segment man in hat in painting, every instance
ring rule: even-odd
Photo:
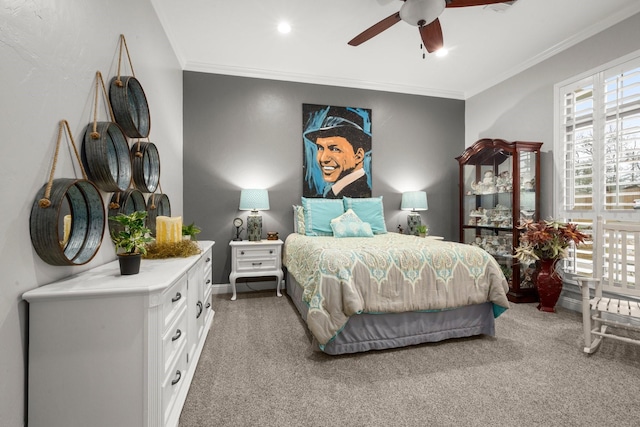
[[[338,107],[329,107],[320,127],[306,133],[305,136],[311,141],[315,143],[317,151],[316,160],[324,181],[330,185],[326,188],[324,198],[361,197],[371,197],[371,189],[368,183],[368,178],[363,167],[366,155],[371,149],[371,135],[365,131],[364,117],[351,109]]]

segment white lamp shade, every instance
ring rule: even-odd
[[[426,192],[422,191],[403,192],[402,195],[401,210],[423,211],[428,209],[428,205]]]
[[[240,202],[239,206],[239,210],[249,210],[253,211],[264,210],[270,210],[268,191],[264,189],[243,189],[241,192]]]

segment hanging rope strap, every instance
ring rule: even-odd
[[[143,154],[140,147],[141,143],[140,144],[140,139],[138,139],[135,145],[136,149],[135,154],[135,156],[139,158],[143,157]],[[149,137],[148,139],[147,137],[147,142],[150,143]]]
[[[156,209],[155,200],[156,193],[153,193],[151,196],[151,205],[148,207],[151,209]],[[161,185],[162,184],[158,183],[159,194],[163,194],[162,191]]]
[[[56,166],[59,153],[60,144],[65,127],[66,128],[70,141],[79,164],[83,179],[88,179],[82,163],[72,134],[68,122],[64,119],[59,122],[59,127],[55,152],[52,166],[47,185],[45,189],[44,197],[37,202],[40,208],[47,208],[51,205],[50,196],[53,183]]]
[[[93,130],[90,135],[93,140],[100,139],[100,134],[97,130],[97,124],[99,89],[100,83],[103,90],[103,95],[105,100],[107,104],[109,114],[112,122],[115,122],[115,118],[113,110],[110,103],[105,84],[100,71],[96,72],[95,90],[94,109],[93,126]]]
[[[133,67],[131,59],[124,35],[120,34],[120,49],[118,61],[117,78],[115,82],[116,86],[122,87],[123,83],[121,80],[121,66],[123,47],[126,52],[127,57],[131,70],[133,77],[135,77],[135,73]]]

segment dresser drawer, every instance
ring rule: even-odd
[[[180,410],[180,408],[175,407],[176,400],[181,389],[181,387],[188,386],[186,383],[187,369],[187,349],[186,345],[181,348],[179,355],[171,366],[162,384],[162,411],[164,418],[163,424],[166,425],[173,410]]]
[[[175,320],[166,331],[162,338],[163,346],[164,372],[166,375],[185,345],[186,345],[188,328],[188,321],[186,305],[183,305],[183,308]]]
[[[182,308],[186,306],[187,294],[187,275],[185,274],[173,285],[162,294],[162,314],[164,321],[164,326],[163,331],[166,331],[170,324],[175,320]]]

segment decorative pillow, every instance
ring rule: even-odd
[[[378,197],[372,198],[357,198],[343,197],[344,209],[352,209],[359,218],[363,221],[369,223],[374,234],[383,234],[387,233],[386,225],[385,223],[382,196]]]
[[[294,232],[300,234],[305,234],[304,210],[302,205],[292,205],[294,216],[293,214],[294,222]]]
[[[369,223],[364,222],[354,213],[352,209],[348,209],[346,212],[338,217],[331,220],[330,224],[333,231],[334,237],[340,238],[349,237],[373,237],[373,232]]]
[[[330,223],[332,219],[337,217],[344,213],[344,209],[342,200],[338,199],[310,198],[302,197],[302,204],[304,211],[305,234],[309,236],[333,236],[333,231]]]

